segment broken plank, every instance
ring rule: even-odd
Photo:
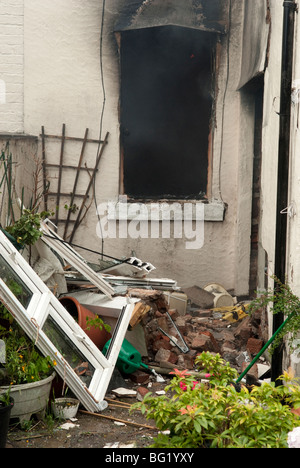
[[[144,302],[140,302],[136,304],[132,313],[131,319],[129,324],[129,328],[130,330],[134,328],[142,319],[149,311],[151,308],[150,306],[143,303]]]

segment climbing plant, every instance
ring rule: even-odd
[[[283,338],[285,338],[286,342],[292,351],[300,347],[300,344],[297,339],[300,329],[300,300],[298,296],[294,294],[290,286],[286,283],[282,283],[276,276],[272,276],[274,283],[274,287],[265,291],[255,299],[251,303],[248,310],[250,314],[261,308],[268,307],[274,315],[281,313],[288,319],[283,327],[274,340],[270,349],[271,352],[282,343]]]

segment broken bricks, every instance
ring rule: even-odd
[[[260,313],[256,313],[253,317],[247,314],[242,306],[235,306],[234,309],[243,311],[243,314],[238,314],[236,321],[227,320],[224,313],[216,314],[214,308],[201,309],[187,308],[186,315],[179,315],[172,311],[174,322],[190,350],[184,354],[175,344],[178,334],[170,321],[166,320],[167,316],[163,310],[151,310],[143,320],[144,331],[148,349],[148,357],[151,365],[163,367],[167,369],[176,368],[193,370],[195,357],[201,352],[207,351],[219,354],[240,372],[244,359],[241,360],[242,352],[248,351],[249,355],[255,355],[261,348],[264,342],[261,331],[265,327],[261,325]],[[167,332],[171,336],[172,340],[158,330],[160,323],[168,327]]]

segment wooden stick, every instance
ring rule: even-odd
[[[77,170],[78,166],[75,166],[63,164],[62,167],[64,169],[70,169]],[[61,166],[58,164],[50,163],[46,163],[45,166],[48,167],[54,168],[58,168]],[[83,166],[83,167],[80,168],[81,171],[93,171],[93,168],[91,168]]]
[[[131,404],[126,402],[121,402],[117,400],[111,399],[107,397],[105,397],[105,400],[109,402],[118,403],[126,406],[130,408],[131,406]]]
[[[69,193],[61,192],[60,195],[66,197],[72,196],[72,193]],[[86,196],[83,194],[75,194],[75,197],[80,198],[82,198]],[[48,194],[49,196],[53,195],[52,196],[56,195],[56,192],[49,192]],[[71,203],[70,206],[72,206]],[[89,196],[88,197],[89,199]]]
[[[49,432],[41,434],[36,434],[32,435],[28,434],[25,436],[23,436],[11,439],[14,442],[25,440],[34,439],[38,438],[47,437],[53,435]],[[10,438],[8,434],[8,438],[10,441]]]
[[[113,403],[108,403],[108,406],[113,406],[115,408],[121,408],[129,410],[131,408],[128,406],[124,406],[121,404],[117,405],[119,404]]]
[[[134,426],[146,428],[152,430],[157,430],[157,428],[155,427],[137,423],[132,422],[116,418],[104,415],[98,413],[94,413],[87,411],[83,410],[79,410],[79,412],[85,414],[102,418],[108,419],[110,420],[119,422]]]
[[[60,194],[61,186],[62,173],[63,157],[64,153],[65,133],[65,124],[63,124],[62,129],[62,139],[61,144],[60,163],[59,173],[58,186],[57,193],[56,210],[56,214],[55,223],[57,226],[57,224],[59,213]]]
[[[99,154],[97,158],[95,166],[90,181],[86,190],[85,198],[84,198],[82,202],[81,207],[77,215],[77,218],[71,234],[69,242],[71,243],[72,242],[77,228],[80,224],[82,220],[81,215],[84,208],[85,203],[88,196],[89,191],[94,181],[100,161],[106,145],[107,145],[108,141],[109,132],[107,132],[104,140]]]
[[[43,184],[44,194],[43,192],[44,200],[44,207],[45,211],[48,211],[48,202],[47,188],[46,169],[46,162],[45,143],[45,135],[44,126],[42,126],[42,157],[43,177]]]
[[[64,233],[63,237],[66,241],[66,237],[68,229],[69,222],[71,214],[71,209],[73,205],[76,192],[77,185],[82,164],[84,153],[85,148],[87,140],[88,134],[89,129],[87,127],[86,129],[83,141],[77,169],[73,188],[72,193],[70,204],[68,211],[67,218],[65,225]]]
[[[70,140],[82,142],[83,140],[84,139],[79,137],[65,136],[64,140]],[[44,138],[59,139],[60,141],[63,137],[59,135],[56,135],[44,134]],[[103,140],[89,139],[87,139],[86,142],[89,143],[103,143]]]

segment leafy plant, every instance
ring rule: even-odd
[[[50,357],[44,357],[37,349],[34,344],[17,323],[4,305],[0,303],[0,317],[2,324],[0,327],[0,337],[5,341],[6,354],[5,373],[6,381],[0,383],[3,385],[12,385],[35,382],[47,377],[50,375],[55,364]],[[20,298],[24,292],[22,286],[13,280],[9,279],[7,284],[16,297]]]
[[[14,237],[17,241],[17,242],[23,246],[28,245],[34,245],[38,239],[42,236],[40,229],[42,220],[52,214],[48,211],[44,211],[40,213],[37,213],[32,210],[24,209],[24,210],[21,216],[13,225],[6,227],[6,231]]]
[[[69,205],[65,204],[64,207],[65,210],[70,211],[70,213],[74,214],[75,213],[79,210],[79,207],[74,203],[73,205]]]
[[[97,328],[100,330],[104,329],[103,328],[108,332],[112,331],[110,325],[106,324],[99,316],[95,315],[95,318],[86,317],[86,319],[87,329],[90,330],[91,328],[92,327]]]
[[[10,388],[5,392],[0,394],[0,408],[1,406],[5,407],[9,406],[11,403],[10,392]]]
[[[34,344],[23,332],[18,325],[14,323],[9,329],[4,337],[4,339],[6,346],[6,362],[5,366],[7,377],[7,385],[14,385],[35,382],[47,377],[51,374],[54,364],[50,357],[45,357],[39,353]]]
[[[250,305],[248,311],[250,314],[257,310],[268,306],[274,315],[282,313],[288,320],[276,337],[270,349],[271,354],[274,349],[280,345],[284,337],[286,337],[287,342],[292,351],[300,347],[300,344],[297,345],[297,340],[300,327],[300,299],[292,291],[289,285],[281,282],[277,277],[273,276],[275,287],[263,292],[260,296],[253,300]]]
[[[277,386],[273,383],[265,383],[260,387],[249,389],[244,386],[238,391],[231,380],[237,377],[237,372],[229,367],[219,355],[212,355],[208,353],[203,353],[195,360],[206,373],[207,381],[202,382],[197,380],[185,370],[181,372],[175,368],[174,377],[165,390],[171,393],[171,397],[167,396],[155,397],[150,394],[146,395],[143,402],[135,404],[133,408],[138,408],[150,419],[154,419],[157,427],[161,432],[155,440],[153,447],[158,448],[198,448],[202,447],[219,448],[276,448],[287,447],[287,434],[300,423],[298,417],[291,411],[291,407],[300,408],[300,388],[293,378],[286,373],[283,377],[287,385]]]

